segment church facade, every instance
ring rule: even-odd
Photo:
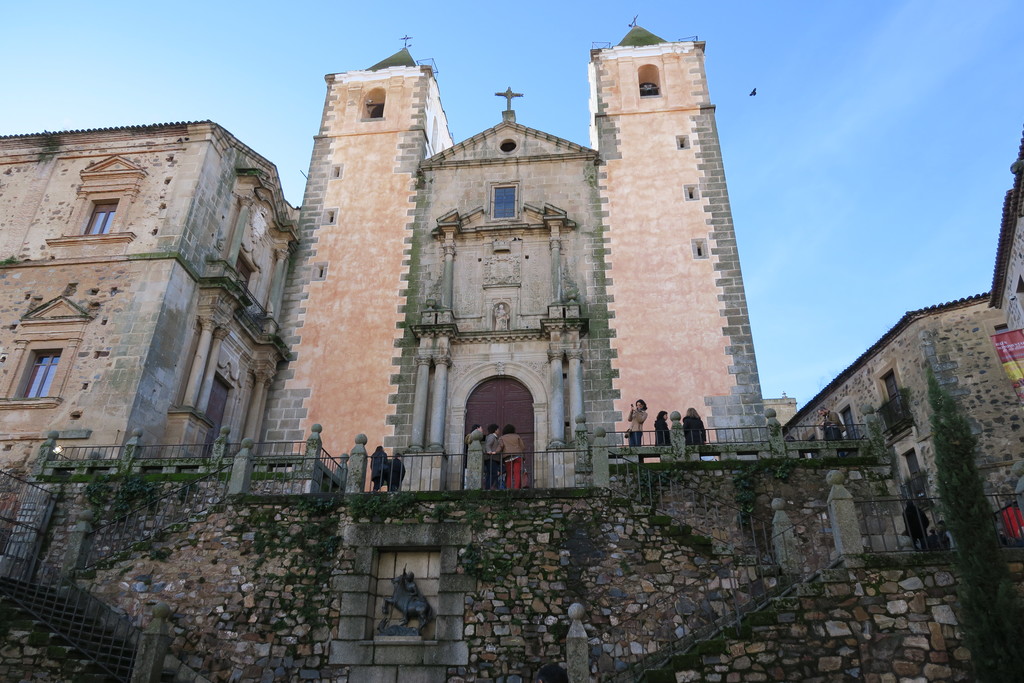
[[[300,243],[285,300],[284,323],[293,359],[281,370],[271,392],[263,435],[266,440],[299,440],[316,421],[338,425],[342,434],[366,433],[372,441],[404,451],[462,452],[464,435],[473,424],[512,423],[533,449],[558,448],[570,442],[577,418],[614,432],[638,397],[650,405],[649,430],[656,412],[697,408],[711,428],[763,425],[763,406],[714,117],[703,68],[703,42],[666,42],[637,26],[618,46],[591,51],[592,127],[590,149],[517,122],[510,92],[501,123],[453,145],[431,68],[415,64],[406,49],[367,70],[331,75],[300,221]]]

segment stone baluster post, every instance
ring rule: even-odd
[[[310,474],[311,481],[319,488],[323,481],[323,469],[320,462],[320,457],[322,450],[322,441],[321,439],[322,425],[316,423],[311,426],[311,432],[305,443],[303,469]]]
[[[132,469],[134,462],[141,454],[141,437],[143,433],[142,429],[137,428],[132,430],[132,435],[125,444],[121,452],[121,457],[118,466],[119,471],[124,474],[130,473]]]
[[[609,455],[606,435],[606,431],[601,427],[597,427],[595,430],[592,451],[593,486],[605,488],[609,487],[610,483]]]
[[[42,471],[48,461],[55,458],[53,450],[56,446],[59,436],[59,432],[55,430],[47,432],[46,438],[40,446],[37,461],[37,472]]]
[[[366,434],[358,434],[355,438],[355,444],[352,448],[350,453],[348,467],[348,475],[346,483],[346,493],[363,493],[366,481],[368,459],[365,445],[368,440]]]
[[[221,427],[218,438],[214,440],[211,450],[210,459],[211,471],[219,470],[223,463],[226,455],[230,431],[230,427],[225,425]]]
[[[434,383],[430,406],[430,429],[428,451],[444,452],[445,423],[447,400],[447,386],[448,370],[452,363],[451,358],[446,354],[434,359],[435,366]]]
[[[777,418],[777,414],[774,408],[768,408],[765,410],[766,422],[766,428],[768,433],[769,449],[773,457],[787,457],[787,451],[781,424]],[[793,455],[798,458],[798,452]]]
[[[842,556],[847,567],[859,566],[860,562],[857,556],[864,552],[863,541],[852,494],[843,485],[846,477],[845,473],[839,470],[831,470],[826,476],[826,482],[832,486],[828,496],[828,511],[834,537],[837,555]]]
[[[171,613],[170,607],[165,602],[158,602],[153,608],[153,617],[149,624],[140,636],[138,648],[131,676],[131,683],[158,683],[162,680],[163,664],[172,640],[168,620]]]
[[[242,440],[241,449],[234,457],[228,488],[228,495],[248,494],[250,490],[253,467],[253,456],[252,449],[254,442],[250,437]]]
[[[78,512],[76,524],[69,536],[63,559],[61,572],[66,576],[73,576],[78,568],[83,564],[90,551],[92,539],[93,523],[95,516],[91,509],[84,509]]]
[[[342,452],[338,457],[339,466],[338,464],[337,474],[338,478],[341,483],[341,488],[342,492],[347,491],[348,476],[349,470],[349,454],[346,452]]]
[[[482,440],[484,436],[483,431],[479,428],[470,433],[467,461],[467,470],[465,480],[465,486],[467,490],[478,490],[482,489],[483,464],[483,449]]]
[[[782,498],[774,498],[770,504],[774,512],[772,523],[772,532],[773,546],[777,563],[787,572],[791,574],[798,574],[803,562],[798,549],[794,526],[785,510],[786,501]]]
[[[569,683],[589,683],[590,679],[589,650],[587,635],[582,622],[585,612],[583,605],[579,603],[574,603],[569,607],[568,614],[571,621],[566,640],[566,660],[568,672]]]
[[[575,417],[574,447],[575,451],[575,486],[580,487],[593,486],[593,462],[585,416],[580,414]]]
[[[564,351],[560,348],[549,348],[548,353],[550,368],[550,389],[551,393],[549,403],[549,441],[548,448],[561,448],[565,446],[564,390],[563,373],[563,360]]]
[[[429,352],[425,352],[422,348],[415,360],[417,368],[414,395],[411,431],[410,450],[419,451],[423,449],[425,440],[428,394],[431,359]]]
[[[677,411],[670,412],[671,429],[671,452],[674,460],[683,461],[687,460],[685,436],[681,421],[681,414]]]

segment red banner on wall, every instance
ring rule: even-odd
[[[1000,360],[1006,373],[1012,382],[1019,400],[1024,404],[1024,330],[1015,330],[992,335],[992,340]]]

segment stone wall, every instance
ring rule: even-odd
[[[907,554],[900,562],[880,563],[856,570],[840,569],[827,572],[819,582],[802,587],[795,596],[776,599],[769,609],[749,617],[737,635],[702,644],[700,650],[677,659],[670,681],[741,682],[779,680],[812,682],[862,680],[868,683],[895,683],[899,681],[973,681],[969,653],[963,646],[957,613],[956,575],[951,566],[948,552]],[[1011,573],[1019,586],[1024,580],[1024,553],[1009,550]]]

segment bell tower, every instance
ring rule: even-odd
[[[327,91],[320,130],[315,140],[300,219],[301,249],[293,255],[283,326],[293,358],[274,386],[263,437],[269,440],[302,440],[313,422],[331,423],[330,436],[347,442],[327,444],[328,450],[350,448],[352,435],[364,433],[377,444],[384,440],[382,416],[390,415],[396,340],[400,339],[407,285],[411,227],[410,214],[415,205],[418,163],[452,144],[432,68],[416,64],[406,48],[367,69],[326,75]]]
[[[733,427],[764,424],[763,405],[743,283],[714,114],[704,70],[704,42],[668,42],[637,26],[615,47],[592,50],[589,71],[591,90],[591,145],[599,151],[605,167],[599,183],[608,243],[606,270],[613,312],[616,388],[621,392],[615,407],[626,415],[631,402],[643,397],[652,413],[696,408],[709,427]]]

